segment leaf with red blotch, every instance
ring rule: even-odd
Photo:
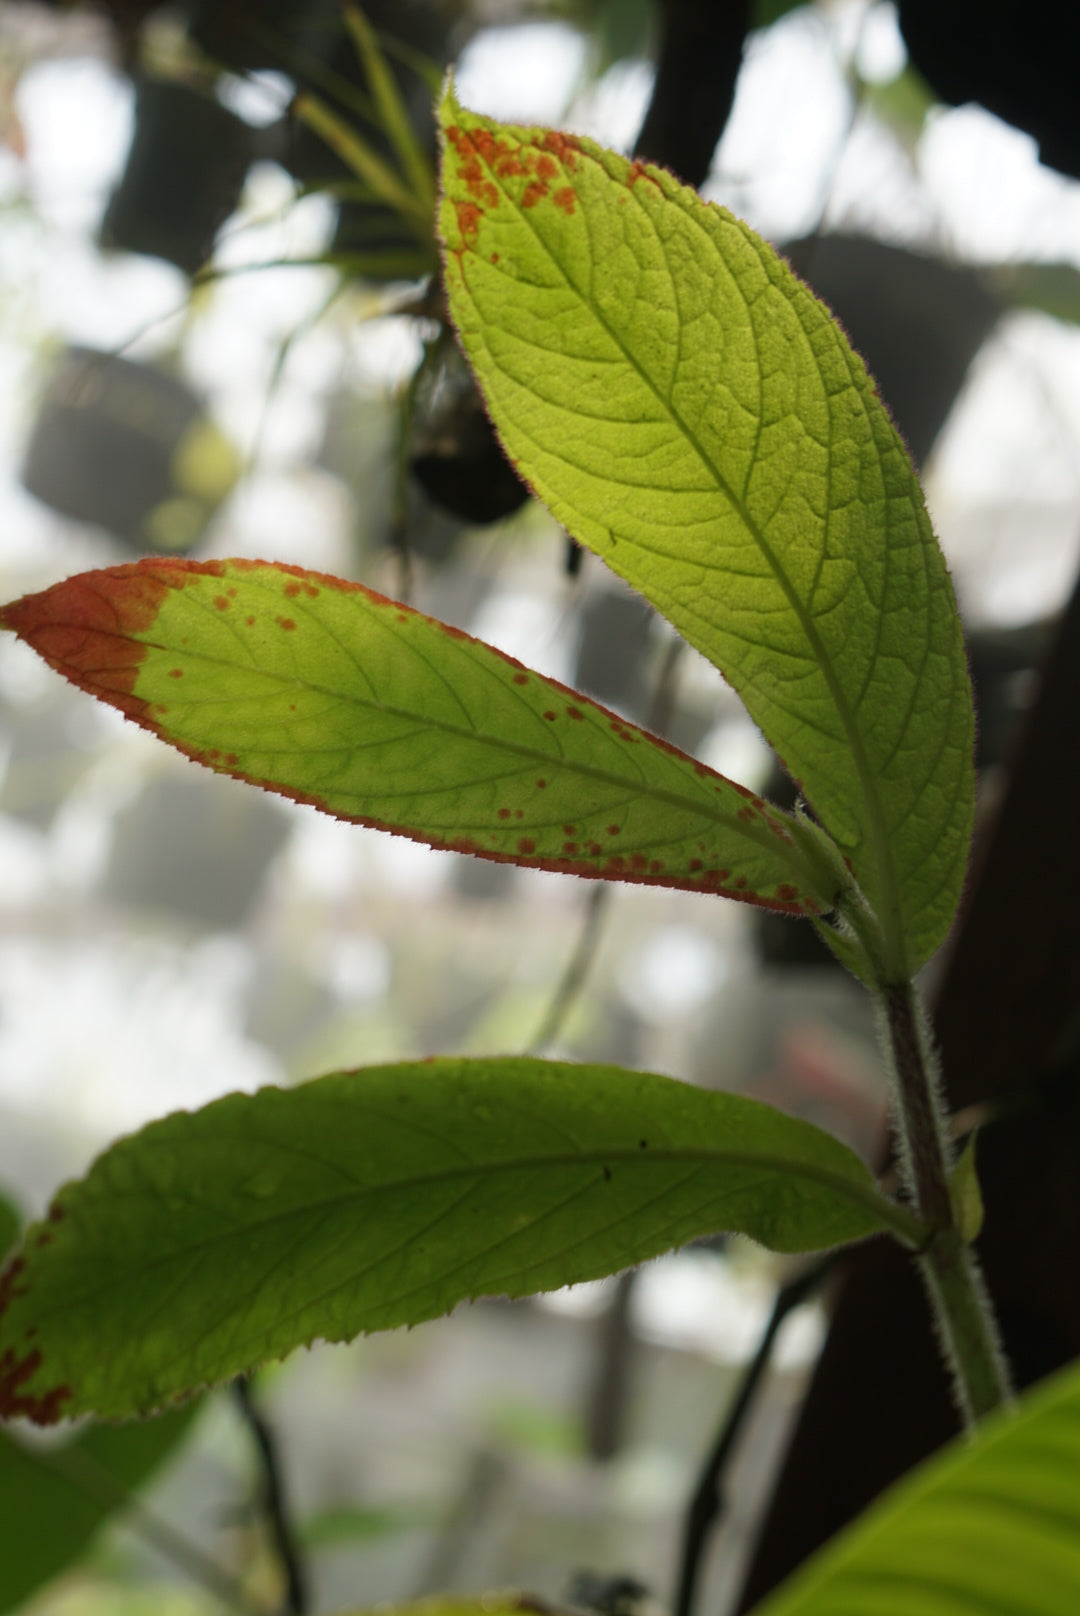
[[[577,875],[720,893],[781,911],[814,915],[831,910],[834,894],[791,817],[645,731],[485,644],[359,585],[278,564],[244,560],[198,563],[162,558],[84,574],[0,609],[0,626],[13,630],[65,676],[202,764],[352,821],[401,834],[432,846]]]

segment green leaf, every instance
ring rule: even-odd
[[[345,2],[342,7],[345,24],[353,40],[374,100],[374,110],[380,125],[392,145],[399,164],[411,183],[413,193],[428,217],[435,204],[435,181],[431,163],[417,138],[401,91],[379,43],[377,34],[359,7]]]
[[[977,1172],[976,1157],[976,1145],[977,1133],[973,1132],[968,1140],[953,1169],[950,1182],[950,1194],[956,1223],[963,1240],[968,1243],[974,1242],[981,1231],[984,1218],[984,1204]]]
[[[325,1549],[431,1527],[440,1524],[446,1513],[445,1507],[417,1500],[380,1506],[343,1506],[322,1511],[299,1522],[296,1530],[300,1541],[309,1549]]]
[[[195,1403],[154,1420],[120,1427],[94,1427],[61,1448],[32,1446],[0,1431],[0,1513],[4,1541],[12,1552],[0,1555],[0,1613],[13,1609],[46,1582],[79,1560],[105,1521],[128,1500],[184,1438],[200,1406]]]
[[[292,113],[323,140],[327,145],[371,190],[382,203],[395,210],[424,243],[431,238],[430,216],[423,201],[416,195],[358,130],[351,126],[326,103],[309,91],[294,98]]]
[[[331,1075],[297,1089],[228,1096],[195,1113],[170,1116],[106,1151],[83,1181],[67,1186],[0,1281],[0,1412],[45,1422],[87,1410],[112,1418],[148,1410],[322,1337],[334,1341],[436,1317],[463,1300],[496,1293],[518,1296],[606,1275],[717,1230],[738,1230],[778,1251],[818,1249],[890,1228],[913,1241],[922,1232],[916,1218],[880,1195],[865,1165],[831,1136],[760,1103],[622,1069],[509,1058],[420,1062]]]
[[[973,814],[973,714],[964,647],[950,582],[909,458],[860,361],[829,314],[770,247],[727,211],[706,203],[667,173],[561,133],[499,125],[461,109],[449,89],[441,105],[445,150],[440,223],[451,312],[503,443],[519,470],[568,530],[657,606],[728,678],[839,846],[884,930],[883,980],[905,981],[949,931],[963,881]]]
[[[750,19],[750,26],[755,29],[767,28],[791,11],[806,4],[806,0],[752,0]]]
[[[1073,1616],[1080,1607],[1080,1372],[1075,1366],[1023,1400],[1018,1411],[992,1417],[971,1438],[955,1444],[900,1483],[757,1610],[755,1616],[953,1616]]]
[[[1071,324],[1080,324],[1080,272],[1075,265],[1063,263],[1045,264],[1009,264],[991,267],[983,271],[984,282],[1006,307],[1034,310]]]
[[[0,626],[15,630],[57,670],[201,763],[349,819],[457,851],[586,876],[717,892],[792,914],[826,912],[833,907],[838,876],[792,818],[605,709],[474,639],[355,584],[288,567],[249,561],[191,563],[162,558],[85,574],[0,609]]]

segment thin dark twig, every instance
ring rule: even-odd
[[[679,666],[686,648],[686,642],[677,635],[670,640],[664,652],[657,675],[646,719],[646,728],[660,735],[666,734],[673,718],[677,697],[677,677]]]
[[[755,1355],[747,1367],[735,1397],[727,1409],[716,1440],[704,1464],[686,1515],[676,1597],[672,1616],[691,1616],[699,1575],[708,1539],[724,1508],[723,1482],[724,1474],[771,1359],[778,1331],[789,1314],[813,1293],[834,1261],[831,1255],[792,1278],[777,1293],[773,1308]]]
[[[610,883],[598,881],[591,888],[585,900],[583,925],[577,944],[560,980],[541,1024],[527,1048],[530,1054],[541,1054],[554,1043],[584,986],[595,955],[601,927],[611,896]],[[662,735],[670,724],[677,697],[677,673],[685,648],[685,641],[674,636],[665,649],[657,674],[646,720],[647,728]]]
[[[539,1028],[528,1046],[528,1053],[541,1054],[554,1043],[583,987],[592,963],[601,925],[611,895],[609,885],[595,881],[586,897],[584,907],[584,920],[577,944],[559,982]]]
[[[306,1580],[293,1528],[288,1516],[280,1461],[275,1436],[268,1423],[253,1401],[249,1376],[241,1376],[232,1384],[236,1401],[255,1441],[261,1466],[261,1503],[286,1582],[285,1610],[292,1616],[304,1616],[308,1603]]]

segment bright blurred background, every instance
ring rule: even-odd
[[[197,52],[209,6],[68,8],[0,4],[0,588],[5,599],[143,552],[265,556],[360,579],[461,626],[644,722],[659,709],[675,741],[755,789],[771,788],[772,756],[723,683],[593,559],[569,567],[565,534],[501,472],[414,280],[371,270],[376,249],[409,265],[384,217],[373,231],[344,179],[284,128],[298,81],[332,97],[345,75],[339,27],[301,45],[270,27],[259,59]],[[626,888],[595,902],[576,879],[485,864],[330,820],[196,768],[60,681],[19,644],[0,641],[0,1189],[28,1216],[115,1135],[222,1093],[415,1054],[523,1052],[618,1061],[760,1096],[833,1129],[871,1158],[881,1135],[884,1100],[869,1014],[854,986],[818,958],[795,927],[704,896]],[[918,461],[973,644],[987,798],[1031,691],[1040,646],[1072,587],[1080,546],[1080,182],[1041,162],[1036,138],[975,104],[942,105],[913,65],[889,0],[757,5],[729,117],[703,187],[782,248],[838,313],[875,372]],[[765,1324],[781,1269],[761,1252],[735,1242],[652,1263],[631,1286],[612,1281],[525,1304],[481,1304],[419,1330],[301,1354],[259,1382],[261,1404],[274,1424],[317,1613],[452,1588],[517,1585],[562,1598],[574,1572],[635,1577],[669,1601],[683,1509],[710,1437]],[[645,0],[416,0],[370,13],[440,65],[453,59],[463,102],[506,119],[560,124],[629,151],[652,95],[657,9]],[[244,1608],[275,1609],[281,1577],[260,1516],[251,1432],[226,1394],[207,1400],[138,1511],[113,1523],[75,1568],[31,1597],[38,1616],[221,1608],[190,1549],[233,1574]],[[792,1314],[739,1458],[700,1609],[720,1613],[736,1589],[753,1519],[824,1326],[813,1302]],[[184,1541],[162,1548],[160,1520]]]

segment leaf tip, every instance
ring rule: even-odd
[[[445,130],[450,121],[463,110],[457,97],[453,71],[453,67],[448,67],[444,75],[441,94],[438,103],[438,113],[440,122]]]

